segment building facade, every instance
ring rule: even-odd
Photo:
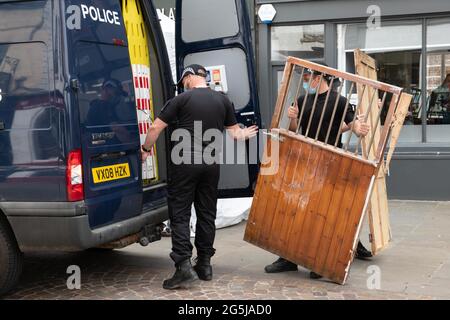
[[[272,4],[277,12],[272,24],[265,24],[258,20],[256,26],[258,77],[262,114],[265,124],[270,123],[283,73],[284,65],[287,55],[319,62],[326,62],[329,66],[350,72],[355,72],[353,50],[359,48],[377,60],[379,80],[402,87],[414,97],[395,155],[388,181],[388,196],[393,199],[426,200],[450,200],[450,106],[449,102],[450,82],[450,0],[380,0],[376,1],[356,0],[255,0],[255,13],[262,4]]]
[[[359,48],[376,59],[379,70],[379,80],[402,87],[414,97],[393,161],[388,182],[389,197],[393,199],[426,200],[450,200],[450,109],[449,102],[450,80],[450,0],[375,0],[247,0],[254,29],[254,39],[261,110],[263,121],[266,125],[270,124],[282,77],[286,56],[293,56],[319,62],[326,62],[329,66],[354,73],[353,50]],[[272,24],[262,23],[257,16],[259,6],[272,3],[277,12]],[[157,7],[167,17],[174,18],[175,0],[154,0]]]

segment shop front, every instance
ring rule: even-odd
[[[349,72],[355,72],[354,49],[361,49],[377,61],[379,80],[403,88],[414,96],[391,168],[388,183],[389,197],[393,199],[426,200],[450,200],[450,24],[450,2],[446,0],[430,0],[426,2],[419,0],[381,0],[376,2],[361,0],[270,1],[256,0],[256,11],[263,5],[272,4],[277,12],[272,23],[258,21],[256,28],[258,75],[262,114],[265,124],[270,123],[283,73],[284,65],[287,55],[318,62],[325,62],[332,67]]]

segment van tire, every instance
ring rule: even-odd
[[[4,217],[0,216],[0,296],[4,295],[16,286],[18,282],[23,269],[23,254],[19,248],[14,235],[9,225]]]

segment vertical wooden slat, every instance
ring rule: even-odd
[[[261,228],[261,233],[259,237],[262,243],[267,243],[271,234],[271,229],[275,219],[277,219],[276,213],[276,209],[280,200],[280,197],[283,193],[283,182],[286,175],[286,169],[289,165],[288,159],[290,158],[292,148],[289,142],[285,144],[289,147],[285,157],[287,159],[284,166],[281,168],[280,173],[275,181],[271,183],[272,189],[268,196],[268,200],[267,205],[265,211],[270,214],[265,217],[263,226]]]
[[[323,271],[323,275],[332,279],[335,277],[334,271],[334,267],[338,259],[339,250],[341,246],[346,225],[349,223],[349,218],[352,207],[354,204],[354,200],[358,191],[357,187],[359,182],[359,177],[363,164],[357,161],[352,161],[349,178],[346,182],[346,186],[343,198],[338,210],[338,218],[334,227],[333,233]]]
[[[361,222],[361,217],[363,216],[364,212],[363,212],[366,199],[370,196],[368,188],[375,173],[375,167],[363,166],[361,173],[358,178],[357,192],[355,195],[354,204],[350,210],[347,222],[344,226],[344,231],[342,231],[341,245],[338,252],[338,258],[333,268],[334,272],[333,277],[341,277],[347,273],[346,269],[349,264],[349,261],[353,260],[355,248],[353,246],[356,237],[358,237],[358,229]],[[368,190],[365,192],[361,191],[363,190]],[[345,276],[340,280],[344,280]]]
[[[302,146],[291,145],[290,148],[289,157],[284,177],[283,181],[280,188],[280,192],[277,201],[277,205],[274,212],[274,218],[271,226],[267,225],[268,229],[267,234],[271,236],[272,244],[276,249],[282,247],[282,231],[288,211],[289,200],[298,193],[293,190],[290,186],[295,182],[294,177],[298,167],[297,167],[302,151]]]
[[[292,173],[292,179],[288,185],[285,185],[286,204],[283,209],[285,213],[283,220],[279,229],[273,232],[279,232],[279,241],[278,246],[281,248],[287,246],[288,239],[290,238],[290,232],[297,213],[297,207],[296,205],[300,196],[300,192],[301,185],[305,176],[306,170],[306,165],[303,164],[302,161],[307,161],[303,155],[308,151],[304,149],[308,147],[302,144],[300,146],[294,145],[292,150],[297,150],[295,168]],[[294,154],[296,151],[293,151]]]
[[[287,159],[283,157],[279,157],[278,160],[279,169],[277,173],[273,175],[260,175],[258,180],[252,205],[251,212],[249,216],[248,225],[246,232],[245,240],[250,242],[259,241],[258,239],[260,232],[260,226],[264,221],[268,199],[267,194],[270,194],[273,182],[278,178],[278,175],[282,173],[286,164]],[[269,156],[269,152],[274,152],[273,143],[278,143],[277,141],[273,141],[269,138],[264,154],[265,153],[263,164],[261,170],[267,169],[271,164],[267,161]],[[279,143],[279,153],[284,155],[289,149],[289,144]]]
[[[321,151],[317,162],[312,164],[313,166],[317,167],[314,173],[310,174],[306,182],[311,185],[309,201],[307,209],[304,216],[305,221],[299,238],[297,252],[297,257],[301,256],[304,259],[306,267],[313,267],[308,265],[307,260],[308,255],[307,254],[308,246],[312,237],[312,231],[315,227],[317,213],[324,190],[326,179],[332,156],[331,152]]]
[[[333,189],[333,194],[329,209],[326,216],[324,227],[319,244],[318,249],[319,254],[316,256],[314,264],[314,269],[319,271],[318,273],[323,272],[326,260],[332,240],[333,233],[339,214],[340,205],[342,201],[346,187],[346,182],[350,174],[350,171],[352,160],[347,158],[343,158],[341,164],[336,182]]]
[[[293,64],[287,63],[284,70],[283,79],[280,87],[279,94],[275,108],[273,117],[271,125],[271,128],[279,128],[279,125],[281,117],[283,113],[283,109],[287,95],[292,74],[295,66]]]
[[[376,161],[380,163],[380,166],[384,161],[384,157],[388,140],[390,135],[392,122],[395,116],[395,111],[399,102],[400,97],[397,95],[393,95],[388,111],[383,128],[380,139],[377,149],[376,157]]]
[[[395,115],[395,120],[392,126],[391,140],[389,146],[389,150],[388,154],[386,158],[386,167],[389,168],[392,157],[402,130],[405,119],[407,115],[412,102],[413,96],[409,94],[403,93],[400,98],[400,101],[397,108]]]
[[[281,183],[284,177],[285,169],[287,165],[288,155],[290,151],[290,144],[285,142],[280,142],[280,149],[279,170],[275,175],[269,176],[264,176],[262,183],[266,189],[262,193],[263,197],[259,198],[259,204],[255,209],[255,217],[249,222],[256,225],[257,225],[257,231],[256,238],[259,244],[267,240],[266,232],[269,224],[271,225],[274,217],[273,214],[274,206],[276,205]],[[254,220],[258,219],[258,221]]]
[[[310,177],[315,175],[315,171],[319,168],[311,166],[312,163],[316,163],[321,155],[321,150],[317,149],[317,147],[312,147],[311,144],[307,150],[306,148],[303,158],[303,162],[302,162],[306,169],[304,176],[304,179],[300,185],[300,189],[298,201],[294,205],[296,212],[296,216],[293,223],[293,226],[289,235],[290,240],[289,240],[287,245],[288,251],[292,254],[290,255],[295,261],[295,253],[298,252],[299,245],[299,241],[305,220],[306,213],[308,208],[309,200],[311,193],[312,186],[310,182]]]
[[[308,246],[306,251],[308,267],[314,269],[315,257],[319,247],[327,216],[333,197],[338,176],[341,164],[343,162],[343,158],[335,154],[332,154],[329,163],[329,167],[327,171],[326,180],[322,191],[319,205],[315,217],[314,226],[311,230],[310,236],[308,239]]]

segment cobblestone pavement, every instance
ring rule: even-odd
[[[348,282],[344,287],[325,281],[309,280],[307,270],[275,275],[265,275],[262,267],[276,259],[271,254],[245,243],[242,239],[245,228],[244,224],[218,231],[216,246],[218,253],[214,260],[215,279],[211,282],[198,282],[191,290],[169,291],[163,290],[161,286],[163,280],[172,274],[173,266],[168,256],[171,240],[166,238],[145,248],[136,245],[122,250],[112,251],[97,251],[93,250],[80,253],[27,254],[24,273],[19,287],[5,299],[139,299],[231,299],[337,299],[341,300],[368,299],[450,299],[450,204],[444,203],[427,203],[391,202],[393,231],[395,240],[389,249],[369,262],[354,261]],[[69,276],[66,272],[69,265],[78,265],[82,270],[82,289],[72,291],[67,289],[66,281]],[[382,273],[381,290],[367,290],[367,268],[373,265],[378,266]]]

